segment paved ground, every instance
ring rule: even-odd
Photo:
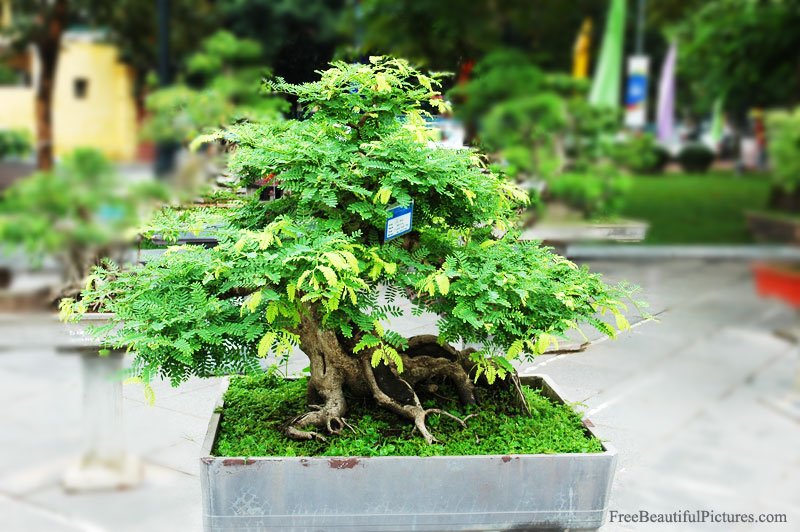
[[[552,375],[569,400],[580,401],[599,434],[619,450],[619,462],[609,509],[627,513],[711,510],[716,512],[787,513],[788,525],[658,525],[606,524],[602,532],[638,530],[800,530],[800,423],[771,405],[771,399],[789,391],[798,365],[797,349],[771,332],[794,323],[794,313],[779,303],[756,298],[746,263],[709,263],[693,259],[654,263],[592,262],[592,268],[606,273],[609,280],[625,279],[641,284],[659,322],[640,323],[617,340],[595,343],[586,352],[543,356],[522,370]],[[201,527],[198,463],[201,441],[221,383],[216,380],[193,380],[176,389],[157,384],[157,404],[145,406],[141,390],[134,385],[125,387],[125,425],[128,448],[145,460],[145,477],[141,487],[123,492],[69,495],[60,487],[60,475],[80,450],[81,400],[80,366],[76,356],[57,354],[52,346],[56,325],[44,319],[22,326],[17,319],[0,319],[0,400],[5,406],[0,417],[0,532],[55,531],[198,531]],[[416,320],[403,323],[404,331],[430,329],[430,322]],[[292,367],[306,365],[299,359]]]

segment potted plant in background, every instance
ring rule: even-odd
[[[48,288],[41,302],[42,307],[55,306],[61,298],[78,296],[92,267],[100,264],[101,259],[111,258],[120,264],[126,262],[137,236],[135,229],[140,220],[161,201],[167,199],[166,191],[162,186],[150,181],[134,183],[122,177],[100,152],[86,147],[71,152],[52,172],[39,172],[18,181],[4,191],[0,200],[0,240],[6,250],[12,252],[20,250],[29,258],[32,266],[39,267],[46,258],[51,258],[60,274],[60,284]]]
[[[746,213],[748,226],[758,241],[777,241],[795,245],[800,244],[800,125],[800,106],[792,111],[775,111],[767,114],[767,132],[769,144],[769,153],[772,169],[772,187],[767,209],[763,211],[751,211]]]
[[[45,259],[52,260],[59,273],[60,282],[42,287],[31,293],[9,291],[4,294],[6,311],[12,311],[3,319],[12,320],[24,331],[28,321],[37,317],[24,311],[45,311],[44,318],[53,322],[58,351],[81,355],[83,380],[84,438],[82,457],[66,471],[64,481],[66,488],[77,490],[135,486],[139,477],[138,461],[125,453],[122,441],[121,382],[111,379],[122,370],[124,350],[108,350],[101,353],[99,344],[89,332],[91,328],[108,326],[110,314],[98,312],[101,302],[88,306],[80,321],[55,328],[55,305],[62,298],[75,298],[89,284],[95,282],[90,269],[112,258],[120,264],[136,260],[133,244],[136,239],[135,227],[141,217],[167,196],[164,188],[152,182],[130,183],[121,176],[100,152],[90,149],[79,149],[66,156],[54,171],[37,173],[19,180],[4,191],[0,205],[0,239],[7,250],[21,249],[30,259],[33,266],[40,266]],[[23,342],[40,340],[22,338]],[[54,338],[46,338],[49,345]]]
[[[294,86],[279,80],[267,84],[271,91],[292,94],[306,109],[305,119],[272,124],[240,123],[197,142],[221,137],[237,145],[228,167],[248,181],[274,172],[288,190],[280,200],[264,203],[255,198],[237,210],[222,211],[218,247],[179,247],[140,267],[119,273],[103,266],[94,270],[98,280],[65,310],[78,315],[94,304],[113,314],[117,329],[107,329],[102,342],[136,352],[131,375],[145,383],[160,375],[178,384],[189,377],[249,372],[258,376],[234,379],[220,414],[212,420],[207,446],[202,475],[205,529],[290,527],[449,530],[468,504],[474,529],[544,526],[595,528],[602,522],[616,457],[583,427],[578,416],[562,405],[549,428],[530,429],[554,403],[534,399],[554,392],[539,379],[531,390],[516,376],[515,363],[530,359],[584,320],[612,337],[616,330],[596,317],[598,311],[611,312],[618,327],[627,327],[621,301],[630,291],[605,285],[597,276],[532,242],[519,242],[510,217],[528,195],[484,166],[482,157],[473,151],[444,149],[431,142],[426,106],[440,106],[437,77],[423,74],[401,59],[372,57],[369,64],[335,63],[315,82]],[[296,346],[308,357],[307,376],[300,382],[283,382],[274,368],[263,374],[260,359],[286,360]],[[403,307],[411,304],[415,316],[427,311],[438,315],[438,335],[410,334]],[[562,438],[571,441],[573,454],[539,454],[559,451]],[[458,342],[481,343],[481,350],[452,348]],[[512,426],[529,426],[524,436],[507,430]],[[225,458],[225,449],[251,449]],[[406,288],[412,291],[411,303],[403,302]],[[376,429],[375,419],[392,425]]]
[[[281,120],[289,105],[285,100],[268,95],[259,90],[259,83],[269,72],[260,62],[264,54],[261,45],[256,41],[238,38],[228,31],[220,30],[202,41],[195,53],[188,57],[183,74],[176,84],[153,91],[146,99],[147,118],[143,125],[142,134],[147,140],[184,148],[197,136],[239,120],[254,122],[273,122]],[[236,176],[226,176],[219,170],[219,147],[210,143],[203,149],[185,153],[175,174],[176,181],[185,196],[185,202],[215,203],[237,198],[230,188],[237,182]],[[183,236],[190,241],[195,240],[189,235]]]
[[[31,172],[31,167],[20,159],[28,155],[32,148],[28,131],[10,129],[8,130],[0,130],[0,190],[7,187],[17,179]],[[0,268],[0,289],[8,288],[12,279],[12,268],[2,264]],[[2,79],[3,67],[0,66],[0,79]]]
[[[647,133],[635,133],[622,140],[611,145],[610,152],[611,158],[615,164],[637,175],[655,175],[662,174],[671,157],[670,152],[665,148],[656,142],[654,135]]]
[[[11,129],[6,130],[0,130],[0,161],[8,159],[22,158],[30,154],[32,148],[29,134],[26,130]]]
[[[523,223],[527,229],[521,238],[545,241],[561,251],[567,242],[579,240],[604,240],[637,241],[643,239],[647,225],[618,218],[618,208],[624,201],[629,179],[604,161],[615,151],[611,141],[619,127],[619,115],[615,110],[591,105],[585,100],[586,82],[563,75],[543,72],[522,52],[515,50],[501,50],[490,54],[476,65],[474,79],[449,91],[449,96],[464,104],[456,108],[455,115],[468,124],[477,132],[476,144],[489,152],[494,167],[514,177],[530,189],[534,198],[543,200],[543,204],[528,212]]]
[[[714,153],[709,147],[702,143],[695,142],[683,146],[679,152],[676,158],[684,171],[688,173],[698,173],[703,174],[707,172],[713,163],[715,157]]]

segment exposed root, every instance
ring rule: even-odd
[[[435,413],[449,417],[456,420],[466,429],[466,422],[472,415],[468,416],[463,419],[438,408],[425,409],[422,405],[412,386],[404,379],[398,380],[406,385],[413,395],[413,404],[402,404],[385,393],[378,385],[370,361],[371,356],[363,356],[362,361],[364,375],[371,390],[374,398],[379,405],[397,414],[413,421],[415,427],[429,445],[439,442],[430,432],[425,423],[427,415]]]
[[[521,407],[528,417],[533,417],[526,399],[522,390],[521,384],[518,373],[515,370],[510,376],[510,381],[516,392]]]
[[[476,414],[471,414],[462,419],[446,411],[436,408],[432,408],[425,410],[425,416],[432,413],[437,413],[448,417],[455,420],[461,424],[463,428],[468,428],[466,422],[470,418]]]
[[[313,426],[325,430],[330,434],[340,434],[346,424],[334,411],[327,408],[314,405],[314,410],[296,417],[289,422],[284,428],[284,432],[286,436],[292,439],[303,440],[316,440],[325,441],[325,437],[316,432],[303,430],[299,427]]]
[[[341,420],[345,427],[346,427],[352,431],[354,433],[358,433],[359,431],[352,426],[343,418]]]
[[[422,404],[416,390],[429,386],[435,392],[430,380],[438,377],[445,378],[454,385],[461,403],[467,405],[476,404],[475,389],[464,363],[469,354],[438,343],[438,338],[430,334],[409,338],[407,349],[401,354],[404,370],[401,375],[393,363],[372,368],[371,360],[374,349],[367,349],[354,356],[348,340],[322,328],[316,310],[310,307],[302,316],[298,331],[301,347],[310,360],[307,394],[309,411],[291,420],[284,428],[285,435],[292,439],[325,441],[325,435],[341,433],[345,428],[357,432],[344,418],[346,411],[344,390],[358,396],[371,396],[379,406],[412,422],[429,445],[437,441],[426,425],[426,416],[434,413],[452,418],[465,427],[468,416],[462,419],[439,408],[426,409]]]
[[[477,403],[473,383],[460,361],[458,353],[449,344],[445,347],[435,343],[437,337],[430,335],[415,336],[409,342],[409,347],[402,356],[404,368],[403,376],[412,386],[422,381],[437,377],[445,377],[452,382],[456,388],[460,401],[464,406]],[[440,349],[443,354],[453,353],[453,358],[440,356],[420,355],[414,356],[410,353],[430,352],[432,347]]]
[[[295,440],[312,440],[326,442],[326,438],[321,434],[317,432],[313,431],[307,431],[298,429],[291,425],[287,425],[283,430],[284,434],[289,438]]]

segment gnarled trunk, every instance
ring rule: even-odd
[[[308,401],[309,411],[289,421],[283,430],[287,436],[294,439],[325,439],[324,433],[338,435],[347,424],[345,417],[347,410],[345,390],[355,395],[372,397],[379,406],[411,421],[429,444],[437,441],[424,425],[427,414],[436,413],[454,418],[464,425],[465,421],[439,409],[424,409],[419,398],[418,390],[431,390],[431,378],[446,377],[455,387],[462,404],[474,404],[476,400],[473,384],[469,377],[469,355],[447,346],[438,345],[436,336],[430,335],[417,336],[409,339],[407,351],[400,353],[405,371],[400,373],[395,365],[382,363],[373,368],[371,362],[375,348],[364,349],[357,354],[352,352],[352,342],[339,338],[334,332],[322,330],[313,310],[303,316],[299,329],[301,347],[310,360],[310,374],[308,380]]]

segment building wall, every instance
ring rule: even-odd
[[[137,140],[136,110],[133,95],[133,81],[131,69],[118,61],[118,52],[113,45],[96,42],[92,35],[79,33],[74,35],[65,34],[57,69],[53,100],[54,147],[57,157],[79,146],[89,146],[97,148],[114,160],[123,161],[133,160],[136,154]],[[34,75],[34,87],[16,87],[0,86],[0,128],[25,128],[33,133],[35,129],[34,102],[36,80],[38,76]],[[76,91],[78,80],[85,81],[85,91],[81,98]],[[33,72],[38,72],[38,65],[34,65]]]
[[[34,95],[33,91],[30,87],[20,86],[0,86],[0,129],[27,129],[31,134],[31,138],[34,138],[35,121],[34,120]]]

